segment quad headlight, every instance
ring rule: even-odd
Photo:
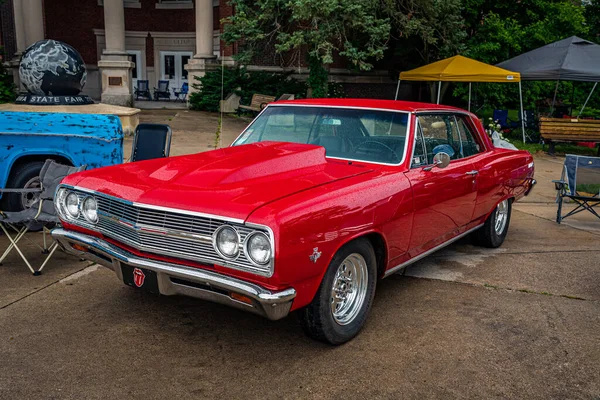
[[[84,199],[82,204],[81,211],[85,219],[90,223],[94,224],[98,222],[97,202],[94,197],[89,196]]]
[[[269,263],[271,259],[272,251],[271,242],[267,236],[267,235],[261,232],[254,232],[249,235],[246,240],[245,247],[245,252],[248,257],[252,262],[260,265],[264,265]]]
[[[223,225],[214,232],[213,237],[213,245],[216,251],[223,257],[227,259],[235,259],[239,255],[239,251],[240,237],[236,229],[229,225]]]
[[[71,192],[66,196],[64,205],[64,209],[69,217],[75,219],[79,217],[80,213],[79,202],[79,198],[76,193]]]

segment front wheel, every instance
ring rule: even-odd
[[[482,227],[473,233],[473,237],[475,244],[486,247],[493,248],[499,247],[504,241],[507,235],[511,216],[512,207],[512,203],[510,199],[506,199],[498,204],[496,208],[488,218]]]
[[[306,334],[314,339],[336,345],[343,344],[357,335],[363,326],[369,313],[375,292],[377,277],[377,269],[375,253],[369,241],[365,239],[357,239],[340,249],[331,262],[323,279],[316,295],[312,302],[300,312],[300,322]]]

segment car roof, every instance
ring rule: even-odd
[[[319,106],[342,107],[364,108],[381,109],[412,112],[427,111],[442,111],[457,111],[466,112],[466,110],[449,106],[427,103],[403,101],[391,100],[369,99],[343,98],[320,98],[318,99],[309,99],[293,100],[277,101],[269,104],[274,105],[286,105]]]

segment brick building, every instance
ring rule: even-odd
[[[224,62],[232,65],[236,46],[227,45],[220,40],[221,20],[231,15],[233,11],[227,0],[8,0],[0,6],[0,42],[5,48],[5,60],[13,58],[13,66],[17,65],[18,56],[26,47],[44,38],[60,40],[69,44],[80,52],[88,68],[88,79],[84,93],[108,103],[127,105],[131,104],[131,91],[138,79],[149,80],[151,88],[160,79],[168,79],[171,87],[178,87],[194,75],[202,75],[211,64]],[[385,71],[377,71],[364,75],[356,75],[347,70],[342,62],[336,62],[331,71],[333,79],[346,84],[349,94],[383,97],[393,93],[393,84]],[[290,68],[301,78],[307,74],[306,65],[301,61],[296,60],[296,65],[287,65],[285,59],[274,54],[265,54],[248,67],[273,71]]]

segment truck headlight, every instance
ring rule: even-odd
[[[77,194],[72,192],[66,196],[65,202],[65,206],[64,207],[68,216],[74,219],[78,218],[80,213],[79,204],[79,198]]]
[[[213,245],[216,251],[223,257],[227,259],[233,259],[237,257],[239,253],[239,248],[240,238],[238,232],[231,226],[227,225],[223,225],[214,232],[213,237]]]
[[[85,219],[90,223],[94,224],[98,222],[97,203],[96,199],[90,196],[85,198],[82,205],[82,213]]]
[[[271,243],[267,235],[261,232],[254,232],[248,236],[246,242],[246,246],[245,251],[250,260],[255,263],[260,265],[264,265],[270,262],[272,251]]]

